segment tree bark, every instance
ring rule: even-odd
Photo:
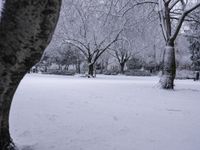
[[[79,65],[81,65],[79,60],[76,64],[76,73],[80,74],[81,72],[81,66]]]
[[[49,43],[51,39],[53,33],[58,20],[61,3],[61,0],[19,0],[21,1],[13,0],[6,0],[0,22],[0,150],[15,150],[17,149],[14,144],[10,135],[9,128],[9,116],[12,100],[16,90],[21,80],[24,76],[30,69],[34,65],[38,62],[41,57],[44,50]]]
[[[6,76],[1,76],[0,83],[0,121],[0,150],[13,150],[17,148],[15,146],[10,135],[9,128],[9,116],[12,100],[15,92],[21,79],[23,78],[23,72],[20,76],[20,74],[16,74],[5,72],[8,73]]]
[[[161,87],[164,89],[174,89],[174,81],[176,73],[176,69],[175,56],[175,50],[173,42],[172,44],[167,44],[167,46],[166,46],[164,51],[163,66],[162,75],[160,81]]]
[[[92,77],[94,77],[94,64],[89,64],[88,67],[88,75]]]
[[[122,74],[126,73],[124,71],[125,63],[120,63],[120,73]]]

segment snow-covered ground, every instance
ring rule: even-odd
[[[25,150],[119,150],[200,150],[200,82],[195,82],[191,80],[182,80],[176,81],[175,91],[167,91],[159,89],[156,85],[159,79],[156,77],[139,77],[107,76],[99,76],[95,79],[90,79],[78,77],[71,77],[48,75],[27,75],[21,83],[15,95],[12,107],[10,122],[11,122],[11,134],[17,144]]]

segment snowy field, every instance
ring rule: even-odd
[[[27,75],[21,83],[15,95],[12,107],[10,122],[11,122],[11,133],[16,144],[24,150],[200,150],[200,82],[195,82],[191,80],[180,80],[176,81],[176,86],[174,91],[167,91],[159,89],[156,85],[159,79],[156,77],[145,77],[99,76],[95,79],[90,79],[78,77],[71,77],[48,75]]]

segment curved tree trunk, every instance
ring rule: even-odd
[[[163,62],[163,68],[162,75],[160,81],[161,87],[164,89],[173,89],[174,87],[174,81],[176,73],[176,68],[175,57],[175,53],[174,44],[168,44],[165,48]]]
[[[9,115],[13,96],[21,80],[29,69],[38,62],[44,50],[50,41],[56,25],[59,15],[60,8],[61,4],[61,0],[6,0],[4,7],[4,11],[1,18],[0,23],[0,150],[12,150],[16,149],[14,145],[10,136],[9,129]]]
[[[23,75],[13,74],[7,72],[5,73],[9,73],[7,75],[0,78],[0,116],[0,150],[11,150],[16,149],[11,137],[10,138],[9,125],[9,117],[10,109],[13,97],[19,83]]]

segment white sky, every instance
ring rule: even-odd
[[[2,0],[0,0],[0,15],[1,17],[2,5]]]
[[[2,0],[0,0],[0,9],[2,6]]]

